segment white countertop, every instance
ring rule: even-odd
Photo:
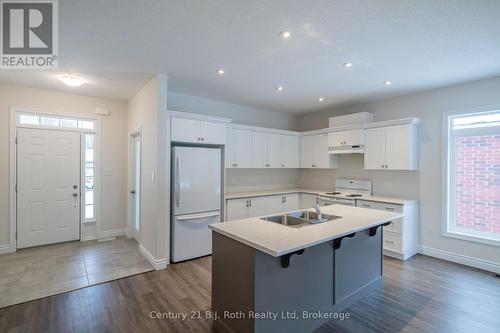
[[[416,203],[417,201],[413,199],[408,199],[398,198],[386,197],[382,196],[372,195],[373,196],[368,196],[356,199],[359,200],[388,203],[393,204],[401,205],[413,203]]]
[[[258,217],[225,222],[209,225],[210,229],[270,255],[277,257],[299,250],[310,247],[356,232],[394,220],[403,216],[402,214],[342,205],[333,205],[321,207],[321,211],[326,214],[341,216],[341,218],[327,222],[313,225],[309,225],[299,228],[294,228],[271,222],[262,220]]]
[[[328,191],[321,191],[308,189],[298,188],[288,188],[284,189],[266,190],[256,191],[234,192],[225,193],[225,200],[231,199],[246,198],[252,197],[267,196],[285,194],[296,193],[300,193],[317,194],[315,195],[323,194]]]

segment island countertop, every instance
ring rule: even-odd
[[[338,216],[342,218],[323,223],[294,228],[263,220],[259,217],[231,221],[208,225],[213,231],[228,237],[275,257],[281,256],[360,231],[403,217],[400,213],[389,212],[343,205],[321,206],[321,213]]]

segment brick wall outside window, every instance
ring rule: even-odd
[[[477,136],[456,137],[456,147],[456,227],[480,231],[500,234],[500,135],[481,135]]]

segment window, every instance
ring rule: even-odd
[[[95,206],[94,199],[95,189],[94,185],[95,175],[94,171],[95,141],[95,134],[84,133],[84,193],[83,197],[84,201],[84,218],[86,221],[95,220]]]
[[[461,236],[466,239],[500,242],[500,111],[493,112],[448,116],[448,166],[447,170],[448,176],[448,208],[446,232],[450,235]]]
[[[26,113],[18,113],[17,119],[19,124],[28,125],[44,126],[55,127],[80,129],[91,130],[95,130],[95,122],[94,120],[65,117],[56,116],[33,113]]]

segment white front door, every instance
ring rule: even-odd
[[[20,128],[18,132],[17,195],[17,247],[22,248],[75,240],[79,240],[80,202],[80,132],[38,129],[28,129]]]

